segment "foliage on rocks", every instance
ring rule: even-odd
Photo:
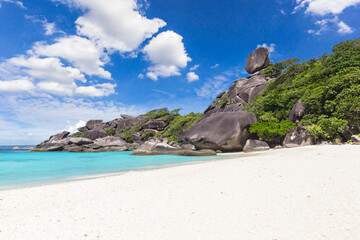
[[[334,46],[332,54],[326,54],[316,59],[312,59],[297,64],[297,59],[291,59],[281,62],[269,67],[265,71],[265,75],[278,77],[266,87],[259,96],[258,96],[243,109],[252,112],[261,120],[270,116],[280,122],[288,119],[291,109],[300,98],[306,109],[305,115],[299,125],[308,126],[309,131],[319,137],[321,134],[328,139],[333,139],[338,137],[336,133],[343,128],[345,123],[354,132],[360,132],[360,38],[353,41],[348,41],[340,43]],[[271,134],[271,123],[268,127]],[[262,125],[256,125],[266,127],[265,123]],[[324,131],[319,134],[318,131]]]
[[[139,122],[135,126],[124,128],[117,133],[123,136],[121,137],[126,141],[130,143],[135,142],[131,135],[137,133],[141,135],[146,140],[149,138],[155,136],[151,133],[142,131],[141,132],[140,127],[151,119],[165,119],[168,124],[164,130],[156,134],[155,137],[160,138],[166,138],[170,141],[174,141],[177,142],[178,136],[189,128],[204,115],[201,113],[190,113],[186,115],[180,115],[179,112],[182,109],[177,109],[170,111],[166,108],[162,108],[160,109],[156,109],[140,116],[146,116],[147,118]]]

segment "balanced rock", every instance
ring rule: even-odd
[[[301,103],[301,99],[300,101],[299,99],[293,107],[291,111],[289,116],[289,120],[295,123],[297,123],[301,120],[305,113],[305,106]]]
[[[246,111],[238,111],[236,112],[220,112],[214,113],[208,117],[202,119],[196,123],[179,137],[179,141],[186,143],[190,143],[196,146],[197,149],[208,149],[226,151],[241,151],[250,135],[248,128],[250,125],[256,122],[256,118],[254,114]]]
[[[301,126],[299,126],[294,129],[290,129],[288,133],[287,133],[283,142],[283,146],[287,148],[297,147],[302,146],[306,146],[313,145],[313,140],[311,134],[308,130]]]
[[[269,145],[265,142],[264,141],[248,139],[243,149],[244,152],[246,153],[260,151],[265,151],[270,149]]]
[[[270,51],[269,48],[261,47],[254,51],[248,56],[245,67],[246,71],[250,74],[253,74],[271,65],[271,61],[269,59],[269,55]]]

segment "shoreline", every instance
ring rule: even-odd
[[[55,185],[65,183],[81,181],[118,176],[134,172],[150,171],[152,170],[163,169],[181,166],[200,164],[208,162],[217,161],[230,160],[230,159],[247,157],[250,153],[245,154],[244,152],[236,152],[232,153],[221,153],[216,156],[218,157],[209,156],[213,158],[207,160],[204,155],[204,160],[202,160],[191,162],[176,163],[163,165],[155,165],[131,170],[115,171],[106,173],[94,174],[82,175],[65,178],[49,180],[41,181],[37,182],[23,183],[5,186],[0,186],[0,193],[3,191],[17,190],[20,189],[33,188],[51,185]],[[256,154],[263,153],[265,152],[256,152]]]
[[[65,182],[28,188],[0,191],[0,218],[4,220],[0,222],[0,238],[9,239],[161,239],[252,239],[256,240],[281,239],[301,240],[306,239],[357,239],[360,235],[360,160],[360,146],[352,145],[323,145],[250,153],[241,158],[219,159],[154,169],[133,171],[117,175],[77,181]]]

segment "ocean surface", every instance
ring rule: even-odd
[[[84,179],[102,175],[134,170],[153,168],[170,165],[203,161],[220,158],[219,156],[195,157],[172,156],[168,155],[148,156],[134,156],[129,152],[114,152],[92,153],[47,152],[30,152],[27,150],[12,150],[13,146],[0,146],[0,190],[39,185],[56,182],[78,179]]]

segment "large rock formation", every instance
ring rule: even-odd
[[[271,65],[271,61],[269,59],[269,55],[270,51],[269,48],[261,47],[257,49],[250,54],[247,59],[245,68],[248,73],[253,74]]]
[[[175,147],[170,145],[166,142],[162,142],[158,140],[151,140],[144,143],[135,150],[132,154],[133,155],[169,155],[190,156],[207,156],[216,155],[215,151],[209,149],[205,149],[198,151],[193,150],[186,148]]]
[[[107,136],[106,132],[104,130],[100,129],[93,129],[95,130],[90,130],[83,135],[84,138],[89,138],[87,139],[95,140],[99,138],[103,138]]]
[[[243,149],[244,152],[247,153],[261,151],[265,151],[270,149],[270,147],[266,142],[262,141],[249,139],[250,140],[247,140],[246,144]]]
[[[140,130],[147,129],[151,129],[159,131],[165,130],[164,129],[167,125],[166,120],[164,119],[152,119],[150,120],[141,126]]]
[[[247,62],[247,71],[254,74],[248,77],[235,80],[228,90],[219,94],[215,100],[208,107],[204,112],[204,116],[192,127],[180,136],[179,141],[188,142],[193,144],[199,149],[209,149],[225,151],[235,151],[242,150],[246,142],[250,135],[247,128],[252,124],[256,122],[255,116],[251,113],[241,110],[263,90],[271,79],[264,76],[261,71],[271,64],[269,57],[269,49],[265,48],[259,48],[249,55]]]
[[[241,151],[250,135],[247,128],[252,124],[256,122],[256,118],[254,114],[246,111],[238,111],[236,112],[218,112],[200,120],[196,123],[188,130],[180,136],[179,141],[186,142],[195,145],[197,149],[209,149],[225,151]]]
[[[303,117],[305,113],[305,107],[301,102],[301,100],[298,100],[292,109],[290,114],[289,116],[289,120],[295,123],[296,123],[300,122]]]
[[[30,151],[36,152],[49,151],[61,151],[65,148],[63,147],[68,144],[69,140],[68,135],[69,137],[70,132],[66,131],[64,131],[55,135],[49,136],[51,137],[47,140],[39,144]]]
[[[301,126],[299,126],[294,129],[289,130],[289,132],[287,133],[283,142],[283,146],[287,148],[289,148],[301,146],[306,146],[313,145],[314,143],[311,134],[308,130]]]

